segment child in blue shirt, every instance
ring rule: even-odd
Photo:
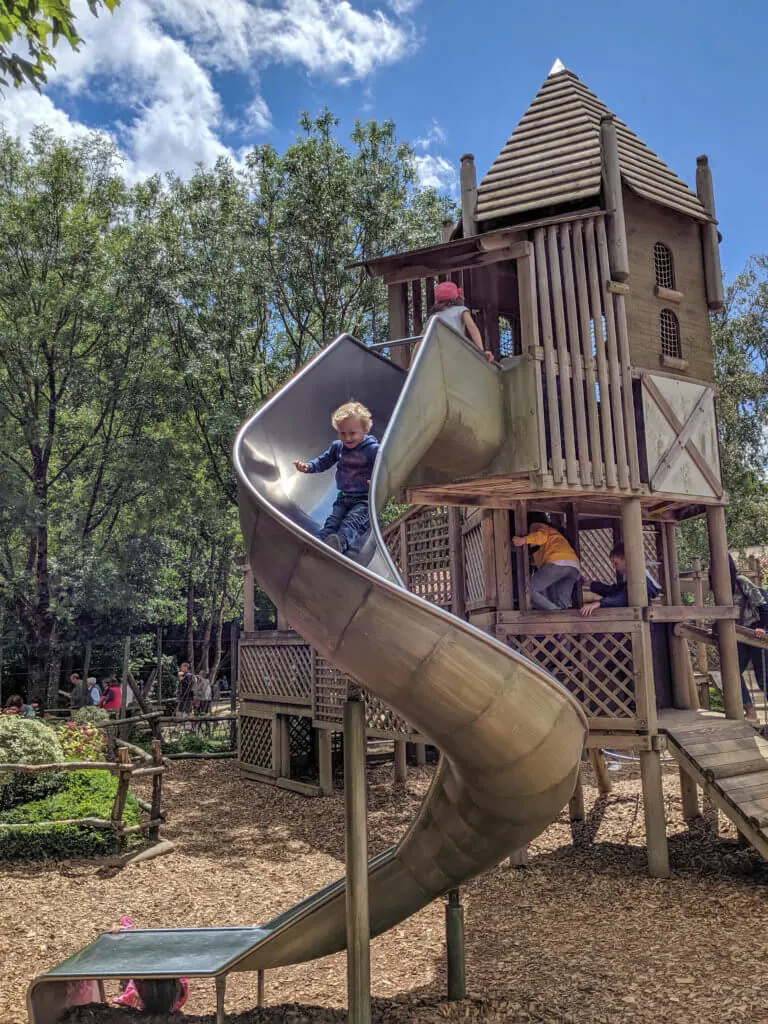
[[[307,463],[298,460],[293,463],[300,473],[324,472],[336,464],[336,479],[338,494],[332,510],[319,535],[331,547],[342,554],[358,547],[370,527],[368,491],[373,467],[379,446],[378,441],[368,433],[372,425],[371,412],[361,403],[352,401],[337,408],[332,416],[332,424],[339,436],[324,453]]]

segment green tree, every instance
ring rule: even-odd
[[[78,34],[70,0],[0,0],[0,87],[7,86],[10,79],[17,88],[26,82],[38,89],[47,82],[47,69],[56,66],[52,51],[62,37],[67,41],[74,50],[78,49],[82,41]],[[99,9],[104,6],[111,13],[119,4],[121,0],[87,0],[92,15],[98,15]],[[14,41],[26,45],[28,57],[21,57],[13,48]]]

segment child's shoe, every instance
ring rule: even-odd
[[[347,544],[345,538],[338,534],[331,533],[325,539],[326,544],[334,550],[342,554],[344,554],[347,548]]]

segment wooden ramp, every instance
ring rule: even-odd
[[[731,819],[743,835],[764,859],[768,860],[768,743],[748,723],[732,721],[717,713],[702,711],[666,711],[659,713],[659,730],[667,735],[669,751],[683,768],[702,788],[718,808]]]

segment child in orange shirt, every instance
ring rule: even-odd
[[[526,545],[539,546],[534,555],[535,569],[530,582],[531,601],[534,607],[541,610],[556,610],[571,607],[574,586],[580,578],[580,564],[576,553],[561,532],[547,523],[544,516],[529,519],[532,528],[528,534],[513,537],[513,543],[517,548]]]

